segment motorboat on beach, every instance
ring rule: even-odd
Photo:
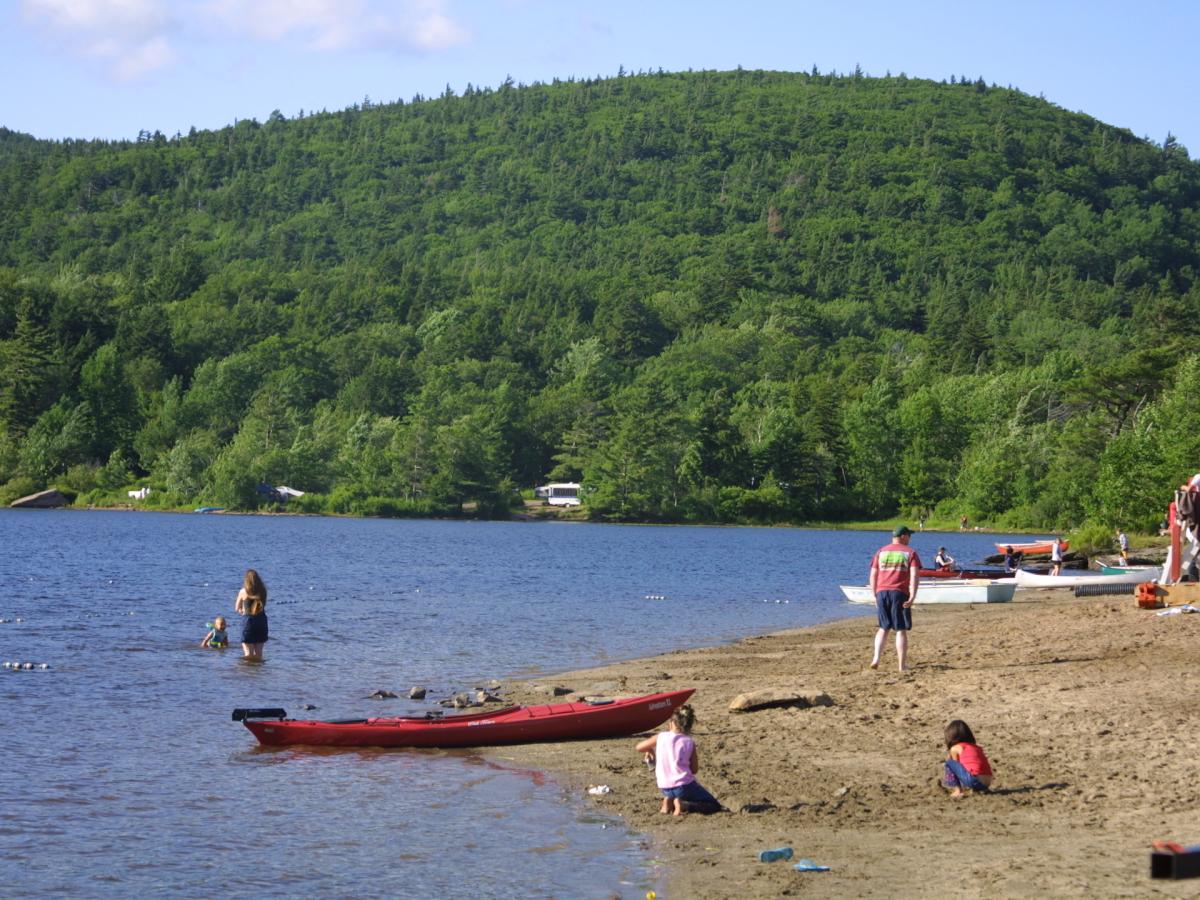
[[[1011,602],[1018,584],[1014,578],[1000,579],[949,579],[919,582],[915,605],[992,603]],[[849,586],[843,585],[839,587],[851,603],[874,604],[875,598],[868,586]]]

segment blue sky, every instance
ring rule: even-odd
[[[369,97],[375,103],[462,90],[469,84],[494,87],[510,76],[520,82],[651,69],[714,69],[837,70],[941,79],[963,75],[1017,88],[1160,142],[1170,133],[1200,158],[1200,63],[1192,45],[1200,31],[1200,4],[1180,0],[980,3],[973,0],[845,3],[775,0],[724,2],[712,0],[495,0],[0,0],[0,125],[45,138],[134,138],[141,129],[171,134],[191,128],[218,128],[244,118],[266,119],[276,108],[290,117],[302,110],[340,109]]]

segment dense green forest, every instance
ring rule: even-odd
[[[546,480],[581,479],[591,516],[650,521],[797,522],[931,512],[1012,527],[1068,527],[1087,522],[1149,528],[1174,485],[1200,467],[1200,367],[1191,351],[1200,327],[1200,169],[1169,136],[1161,145],[983,79],[926,80],[744,71],[658,73],[481,90],[265,121],[171,137],[145,132],[136,142],[46,141],[0,129],[0,497],[56,486],[89,503],[149,484],[152,502],[255,508],[261,483],[302,488],[309,511],[438,515],[470,504],[482,515],[505,515],[518,490]]]

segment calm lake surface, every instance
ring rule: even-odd
[[[229,713],[235,706],[281,706],[297,717],[335,718],[424,712],[438,699],[493,678],[530,677],[864,614],[841,599],[838,583],[865,583],[870,554],[885,540],[881,533],[534,523],[480,523],[0,509],[0,660],[50,664],[48,670],[0,671],[6,765],[0,783],[0,882],[8,895],[308,894],[321,896],[638,897],[662,885],[646,842],[545,775],[507,763],[504,752],[262,750]],[[214,652],[197,647],[214,615],[225,614],[233,642],[241,632],[232,605],[246,567],[258,568],[268,586],[271,637],[261,666],[240,661],[240,648]],[[917,534],[912,541],[927,562],[942,542],[962,562],[980,559],[1002,535]],[[412,685],[428,686],[430,703],[407,700]],[[402,695],[391,702],[366,699],[381,687]],[[658,802],[649,782],[646,803]]]

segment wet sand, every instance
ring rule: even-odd
[[[879,671],[867,668],[875,622],[871,616],[542,679],[586,695],[622,696],[693,687],[701,782],[731,811],[714,815],[661,816],[653,774],[632,749],[637,738],[503,748],[494,755],[550,770],[583,795],[589,785],[607,784],[613,792],[587,800],[622,816],[632,828],[649,835],[667,872],[665,895],[692,898],[803,896],[874,897],[1197,896],[1200,881],[1150,881],[1149,842],[1156,838],[1200,843],[1200,781],[1196,748],[1200,718],[1192,698],[1200,652],[1200,615],[1155,616],[1126,596],[1075,598],[1065,590],[1021,592],[1013,604],[916,608],[908,674],[897,674],[892,642]],[[965,719],[990,757],[995,774],[993,793],[952,800],[939,785],[945,724],[953,718]],[[735,713],[727,708],[736,694],[768,688],[826,692],[834,706]],[[825,873],[797,873],[790,862],[760,863],[758,850],[786,845],[833,870]],[[507,685],[506,699],[535,703],[549,700],[528,683]]]

